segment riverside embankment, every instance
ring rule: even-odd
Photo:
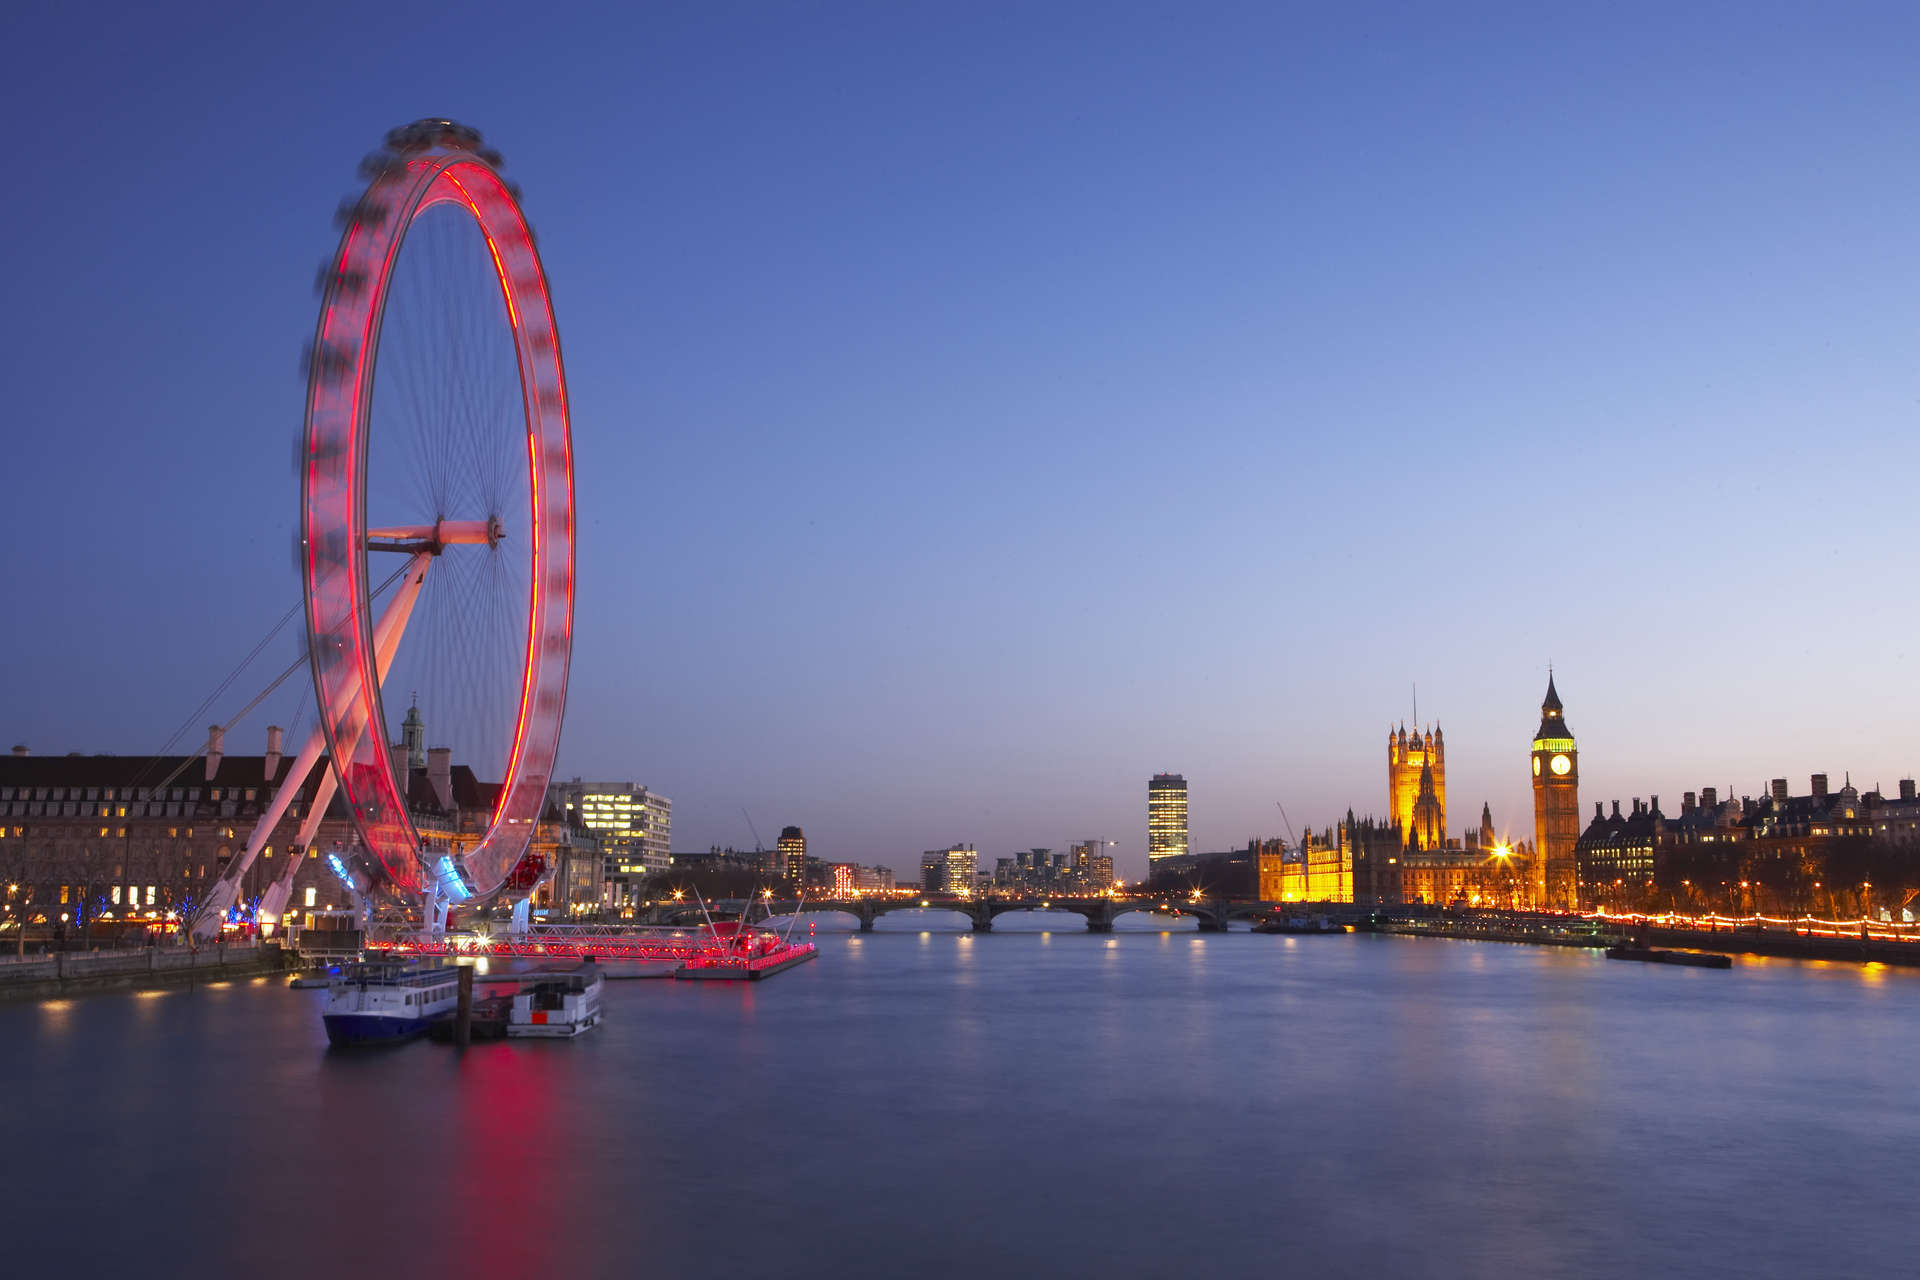
[[[1635,929],[1653,945],[1772,957],[1889,964],[1920,967],[1920,942],[1875,938],[1864,930],[1858,936],[1827,933],[1795,932],[1782,929],[1672,927],[1655,924]]]
[[[1599,948],[1638,938],[1658,947],[1824,961],[1893,964],[1920,968],[1920,938],[1894,935],[1887,926],[1863,922],[1857,932],[1825,922],[1720,919],[1715,923],[1689,918],[1554,915],[1526,913],[1443,913],[1386,919],[1375,925],[1382,933],[1537,945]]]
[[[0,956],[0,1001],[45,999],[96,991],[147,989],[276,974],[287,970],[291,963],[277,942],[215,945],[206,948],[156,947],[81,952],[65,951],[23,956]]]

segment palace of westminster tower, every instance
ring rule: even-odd
[[[1427,850],[1443,848],[1447,840],[1445,755],[1444,737],[1437,725],[1423,734],[1417,728],[1410,734],[1403,723],[1397,731],[1388,730],[1389,820],[1400,828],[1406,847]]]

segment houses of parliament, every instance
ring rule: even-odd
[[[1254,841],[1261,897],[1270,901],[1349,901],[1385,904],[1418,902],[1493,907],[1572,907],[1574,844],[1579,835],[1577,749],[1551,676],[1529,755],[1535,802],[1534,841],[1504,842],[1496,834],[1489,804],[1483,803],[1478,827],[1467,827],[1458,839],[1448,835],[1445,739],[1440,726],[1389,728],[1387,743],[1388,808],[1385,819],[1358,818],[1350,808],[1342,822],[1318,832],[1308,831],[1295,850],[1279,840]]]

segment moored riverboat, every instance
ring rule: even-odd
[[[1323,914],[1311,917],[1297,916],[1276,918],[1254,926],[1252,932],[1268,934],[1342,934],[1348,931],[1346,925],[1332,920]]]
[[[330,982],[321,1017],[331,1045],[348,1047],[401,1042],[420,1035],[434,1018],[457,1007],[458,969],[454,966],[378,962],[352,965]]]
[[[1610,959],[1717,969],[1729,969],[1732,965],[1731,957],[1721,954],[1657,949],[1643,946],[1619,945],[1606,948],[1605,955]]]
[[[528,983],[513,998],[506,1028],[508,1038],[570,1038],[584,1033],[600,1022],[604,978],[591,963],[576,972],[541,976]]]

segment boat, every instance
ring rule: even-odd
[[[1254,926],[1252,932],[1270,934],[1330,934],[1347,932],[1347,927],[1322,914],[1310,918],[1297,916],[1273,919]]]
[[[675,972],[675,977],[689,980],[758,981],[816,958],[818,951],[812,942],[793,943],[774,931],[755,929],[745,924],[721,923],[712,927],[712,942],[701,954],[683,963]]]
[[[343,966],[338,963],[305,968],[294,972],[289,980],[288,985],[290,989],[312,989],[328,987],[343,974]]]
[[[322,1014],[330,1044],[342,1047],[401,1042],[420,1035],[437,1015],[456,1009],[458,997],[458,967],[388,962],[354,964],[329,983]]]
[[[716,922],[708,914],[705,935],[700,952],[673,971],[676,978],[690,980],[727,981],[758,981],[816,958],[818,952],[813,942],[792,943],[790,934],[800,918],[799,906],[782,934],[764,927],[771,919],[770,907],[760,929],[748,924],[751,906],[740,920]],[[704,912],[707,904],[696,895]],[[804,907],[804,894],[799,905]]]
[[[508,1038],[571,1038],[591,1029],[600,1019],[604,977],[590,961],[571,973],[541,975],[526,984],[513,996],[506,1031]]]
[[[1728,970],[1732,965],[1732,958],[1724,954],[1666,950],[1643,946],[1617,945],[1605,949],[1606,958],[1612,959]]]

